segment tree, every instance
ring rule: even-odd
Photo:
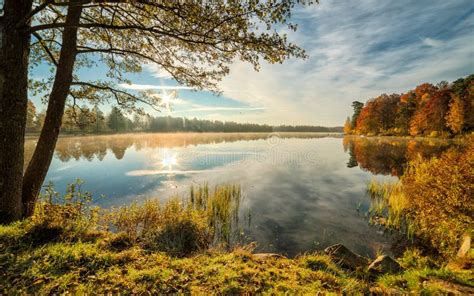
[[[384,133],[405,135],[409,134],[413,136],[420,135],[436,136],[450,129],[454,134],[471,130],[474,126],[474,74],[457,80],[451,84],[443,81],[435,85],[428,83],[424,83],[401,95],[395,94],[389,95],[383,94],[373,99],[368,100],[365,105],[361,108],[360,102],[352,102],[357,118],[355,126],[352,130],[360,134],[375,134]]]
[[[92,114],[88,107],[84,105],[79,109],[79,113],[77,119],[77,124],[78,128],[82,131],[85,131],[92,123],[94,119]]]
[[[474,128],[474,74],[465,78],[461,78],[453,82],[452,89],[453,95],[457,97],[461,102],[457,103],[461,104],[462,101],[462,107],[464,116],[464,120],[463,129],[468,130]],[[460,104],[458,107],[461,107]]]
[[[132,129],[135,130],[142,130],[144,126],[143,127],[143,123],[142,119],[139,114],[135,113],[133,119],[133,124]]]
[[[93,109],[92,110],[93,124],[92,128],[95,133],[98,133],[105,130],[105,127],[106,125],[104,113],[99,109],[98,105],[95,105]]]
[[[364,106],[363,102],[355,101],[351,103],[354,111],[352,118],[351,126],[354,131],[356,128],[358,118]]]
[[[110,129],[116,132],[120,131],[124,131],[126,128],[126,121],[124,116],[120,110],[116,107],[113,107],[107,119],[107,124]]]
[[[415,112],[417,108],[417,104],[415,92],[412,90],[405,93],[400,96],[400,100],[399,109],[395,121],[395,126],[399,134],[408,134],[411,119]]]
[[[36,118],[35,125],[35,129],[39,131],[41,131],[42,127],[43,127],[46,115],[46,113],[43,109],[42,111],[38,113]]]
[[[449,94],[449,90],[443,89],[444,90],[430,89],[428,90],[430,91],[416,96],[421,97],[421,102],[410,124],[410,134],[414,136],[421,134],[428,134],[431,132],[441,132],[445,130],[446,124],[445,119],[450,98]],[[422,85],[416,88],[420,88]]]
[[[29,100],[28,99],[27,109],[27,113],[26,128],[29,129],[33,129],[35,128],[36,114],[36,108],[33,102]]]
[[[0,17],[0,91],[0,207],[0,223],[17,220],[23,216],[23,206],[21,198],[22,193],[24,157],[24,138],[26,125],[27,109],[28,62],[30,42],[30,34],[25,30],[29,27],[31,22],[28,17],[31,12],[32,0],[3,0],[3,13]]]
[[[72,132],[73,131],[77,128],[77,111],[73,106],[69,106],[65,108],[65,110],[63,116],[61,128],[63,130]]]
[[[346,134],[350,134],[352,131],[352,125],[350,119],[350,117],[347,117],[346,121],[344,125],[344,133]]]
[[[304,51],[287,40],[286,35],[270,31],[275,24],[283,24],[293,31],[297,27],[288,20],[297,1],[193,2],[186,3],[143,0],[130,1],[110,0],[73,0],[67,1],[45,0],[29,0],[5,0],[4,11],[0,24],[4,32],[2,42],[0,76],[0,168],[0,215],[6,223],[32,214],[36,199],[49,167],[57,140],[67,99],[72,100],[74,106],[76,100],[89,100],[96,104],[113,99],[120,108],[132,110],[142,110],[138,102],[157,107],[160,101],[158,96],[148,96],[144,93],[129,93],[115,87],[116,83],[127,83],[124,72],[139,72],[143,64],[153,64],[168,72],[177,82],[199,89],[207,89],[218,92],[217,82],[229,72],[229,65],[235,58],[247,62],[258,69],[261,59],[274,63],[280,63],[292,56],[301,58],[305,57]],[[41,81],[32,81],[32,85],[47,98],[48,104],[44,124],[33,156],[23,175],[24,134],[26,122],[28,67],[46,63],[53,68],[54,77]],[[89,67],[100,61],[109,67],[108,81],[81,81],[78,70],[82,67]],[[35,42],[29,42],[32,35]]]
[[[446,123],[447,125],[451,130],[454,134],[458,134],[462,131],[465,120],[464,119],[464,105],[462,101],[457,95],[453,95],[451,101],[449,105],[449,110],[447,114],[446,115]]]

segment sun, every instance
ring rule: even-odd
[[[164,107],[169,111],[171,111],[171,104],[173,100],[176,96],[176,92],[174,91],[168,94],[164,89],[161,96],[161,102]]]

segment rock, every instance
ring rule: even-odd
[[[334,262],[346,268],[353,270],[359,270],[365,268],[369,262],[367,258],[361,256],[351,251],[347,248],[341,244],[337,244],[326,248],[324,252],[330,256]]]
[[[280,254],[272,253],[254,253],[256,254],[252,254],[252,255],[254,258],[262,260],[270,258],[286,258],[286,257]]]
[[[398,264],[399,263],[389,256],[385,255],[380,255],[382,256],[379,256],[370,264],[368,268],[368,272],[374,274],[399,273],[402,272],[403,268]]]
[[[463,237],[463,241],[459,250],[458,249],[457,257],[465,257],[468,253],[470,249],[471,245],[471,239],[470,235],[466,235]]]

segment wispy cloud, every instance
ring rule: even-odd
[[[139,84],[127,84],[123,83],[118,85],[120,86],[120,87],[125,89],[134,90],[189,90],[194,89],[191,87],[183,86],[179,86],[159,85]]]
[[[360,0],[349,1],[339,0],[326,0],[317,5],[297,10],[293,15],[295,22],[299,23],[299,31],[289,34],[289,39],[306,49],[310,57],[306,60],[290,60],[281,65],[263,64],[260,72],[255,72],[251,66],[237,60],[231,67],[230,75],[223,80],[220,85],[224,95],[251,107],[258,106],[260,112],[249,112],[243,115],[226,115],[229,120],[251,121],[275,124],[298,124],[341,125],[347,115],[351,114],[351,102],[355,100],[363,101],[378,94],[404,91],[424,82],[450,81],[472,73],[474,68],[474,7],[471,0],[446,1],[432,0],[412,1],[408,0],[392,1]],[[200,110],[195,107],[193,111],[215,111],[216,109]]]
[[[364,101],[369,98],[385,92],[403,92],[423,82],[436,82],[442,80],[451,80],[472,73],[474,68],[474,9],[469,0],[452,2],[440,1],[409,1],[383,2],[368,0],[349,1],[322,1],[320,5],[303,9],[294,13],[295,19],[300,25],[300,30],[295,34],[290,35],[294,42],[303,46],[311,57],[307,61],[291,60],[281,65],[263,65],[261,71],[255,72],[247,65],[237,61],[232,67],[230,75],[221,84],[225,95],[241,101],[265,107],[265,112],[259,118],[270,123],[304,123],[330,125],[340,125],[347,115],[351,114],[350,103],[355,100]]]
[[[423,44],[427,46],[434,47],[438,47],[442,45],[444,43],[442,42],[441,41],[430,38],[425,38],[423,39],[422,40]]]
[[[202,107],[198,107],[181,110],[175,111],[173,113],[195,112],[199,112],[218,111],[261,111],[266,109],[262,107],[224,107],[208,106],[204,106]]]

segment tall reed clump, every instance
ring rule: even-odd
[[[213,235],[207,224],[205,213],[194,210],[186,206],[176,197],[163,204],[155,200],[147,200],[141,205],[134,204],[113,210],[109,215],[108,219],[117,233],[116,237],[109,243],[114,247],[125,247],[135,245],[139,245],[145,249],[159,251],[163,251],[176,256],[183,256],[196,251],[208,248]]]
[[[218,185],[210,195],[208,185],[204,184],[203,186],[197,187],[192,186],[190,189],[189,201],[189,206],[196,210],[205,212],[206,214],[209,225],[214,233],[214,243],[224,244],[226,246],[230,246],[233,240],[237,238],[239,231],[239,209],[242,198],[241,187],[237,185]]]
[[[410,222],[404,219],[404,215],[409,206],[408,200],[403,191],[401,183],[397,182],[379,182],[374,179],[372,179],[367,188],[367,192],[371,198],[371,205],[369,210],[372,221],[376,220],[385,226],[397,229],[403,229],[411,233],[411,228],[413,227]]]
[[[379,183],[373,180],[368,186],[368,192],[373,201],[371,215],[373,219],[379,219],[382,215],[386,220],[384,224],[390,227],[405,230],[409,234],[413,234],[427,241],[445,257],[449,257],[455,254],[462,238],[466,233],[471,234],[474,228],[474,204],[473,200],[474,192],[474,143],[463,149],[447,151],[438,158],[424,159],[420,157],[409,163],[407,170],[398,183],[393,184]]]
[[[235,185],[218,185],[211,191],[208,184],[197,187],[191,187],[189,197],[183,198],[175,197],[162,204],[156,200],[149,200],[140,205],[135,204],[112,210],[108,219],[117,232],[115,239],[111,241],[111,246],[123,246],[139,244],[146,249],[162,251],[178,256],[184,256],[196,251],[208,249],[212,244],[223,244],[229,247],[234,229],[237,229],[238,219],[238,213],[241,197],[240,187]]]

